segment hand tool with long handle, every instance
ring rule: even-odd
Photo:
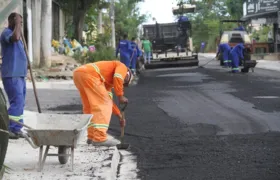
[[[121,144],[123,144],[124,140],[124,127],[121,127]],[[121,113],[122,119],[125,119],[125,115],[123,110]]]
[[[15,120],[11,119],[9,120],[17,124],[27,128],[28,129],[33,129],[33,128],[25,124]]]
[[[208,61],[204,64],[199,66],[198,68],[203,68],[208,64],[213,61],[217,59],[216,58],[215,56],[214,58]]]
[[[27,47],[25,39],[23,35],[23,33],[21,33],[21,38],[23,42],[24,46],[24,48],[28,62],[28,67],[29,69],[32,82],[34,94],[37,106],[38,112],[41,113],[41,109],[38,97],[37,92],[35,81],[33,75],[33,73],[30,60],[27,49]]]
[[[124,141],[124,127],[121,127],[121,135],[120,140],[121,138],[121,143],[117,145],[117,148],[120,149],[128,149],[130,145],[129,144],[125,144]],[[127,105],[128,104],[124,104],[124,106],[125,107],[121,108],[121,115],[122,117],[120,118],[125,119],[125,115],[124,111]]]

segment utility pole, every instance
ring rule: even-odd
[[[112,47],[115,48],[116,46],[115,31],[115,24],[114,19],[115,21],[114,8],[114,0],[110,0],[110,11],[109,15],[110,13],[111,27],[111,32],[112,30],[111,35],[112,35],[111,38]]]

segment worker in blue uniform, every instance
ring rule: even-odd
[[[245,48],[243,44],[241,43],[239,44],[237,44],[230,52],[230,58],[232,61],[231,66],[232,64],[232,72],[235,73],[239,72],[239,67],[240,59],[244,59],[244,54],[243,56],[244,48]]]
[[[9,119],[17,121],[23,123],[23,115],[25,103],[26,87],[26,83],[25,78],[27,74],[27,70],[28,66],[27,57],[25,52],[23,43],[21,40],[22,21],[22,16],[16,13],[11,13],[8,18],[8,27],[4,29],[2,33],[0,38],[2,51],[2,69],[1,67],[2,82],[9,101],[10,106],[8,109]],[[14,122],[10,121],[9,128],[9,134],[11,139],[17,139],[25,136],[21,130],[22,126]]]
[[[133,50],[131,46],[131,42],[128,40],[127,39],[128,37],[126,33],[123,37],[123,40],[120,40],[119,44],[116,50],[116,57],[118,57],[118,53],[120,52],[120,61],[124,64],[129,68],[130,66],[130,57],[131,53]]]
[[[136,43],[136,39],[134,36],[131,40],[131,46],[133,50],[131,54],[131,58],[130,56],[131,62],[130,67],[133,74],[136,75],[136,67],[137,61],[140,56],[142,56],[142,51],[141,51]]]
[[[188,17],[186,16],[179,16],[178,21],[178,23],[183,22],[187,22],[188,21]]]
[[[188,17],[184,16],[179,16],[178,21],[178,25],[179,27],[182,31],[186,31],[187,29],[187,24],[189,20],[188,21]]]
[[[230,67],[231,65],[231,60],[229,58],[229,54],[231,50],[231,48],[228,43],[221,43],[218,48],[218,51],[216,55],[216,59],[218,57],[221,52],[223,56],[224,67]]]
[[[238,22],[238,27],[233,30],[240,31],[245,31],[245,29],[240,22],[239,24]]]

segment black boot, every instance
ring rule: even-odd
[[[19,139],[19,137],[14,133],[10,131],[9,132],[9,139]]]

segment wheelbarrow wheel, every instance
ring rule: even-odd
[[[65,146],[59,146],[58,149],[58,154],[60,155],[64,155],[69,154],[69,152],[70,148]],[[59,162],[62,164],[66,164],[68,162],[69,156],[58,156]]]

